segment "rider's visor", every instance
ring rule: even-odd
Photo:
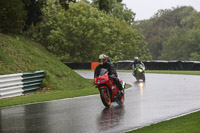
[[[104,60],[103,59],[99,59],[99,64],[101,64],[101,66],[104,62]]]

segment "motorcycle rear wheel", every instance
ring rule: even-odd
[[[104,106],[109,107],[111,104],[111,99],[108,88],[104,89],[101,89],[100,92],[100,96],[102,101],[104,105]]]

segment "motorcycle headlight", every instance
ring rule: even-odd
[[[97,80],[97,84],[101,83],[100,82],[100,80]]]
[[[102,82],[105,82],[105,79],[103,77]]]
[[[142,72],[142,69],[139,69],[139,72]]]

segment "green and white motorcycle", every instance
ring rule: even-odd
[[[137,81],[142,80],[143,80],[144,83],[145,81],[145,66],[142,64],[138,64],[137,63],[136,68],[134,68],[136,71],[135,75],[133,70],[133,73],[132,73],[134,77],[135,77]]]

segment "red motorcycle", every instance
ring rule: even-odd
[[[102,68],[100,71],[100,72],[99,76],[95,77],[94,79],[94,83],[96,86],[96,88],[98,88],[100,92],[100,96],[103,103],[106,107],[109,107],[111,104],[111,102],[116,102],[120,105],[122,105],[124,102],[124,94],[125,82],[123,82],[121,81],[123,89],[123,93],[119,93],[119,90],[117,86],[116,87],[116,83],[112,82],[114,81],[114,77],[108,75],[108,73],[107,69]]]

